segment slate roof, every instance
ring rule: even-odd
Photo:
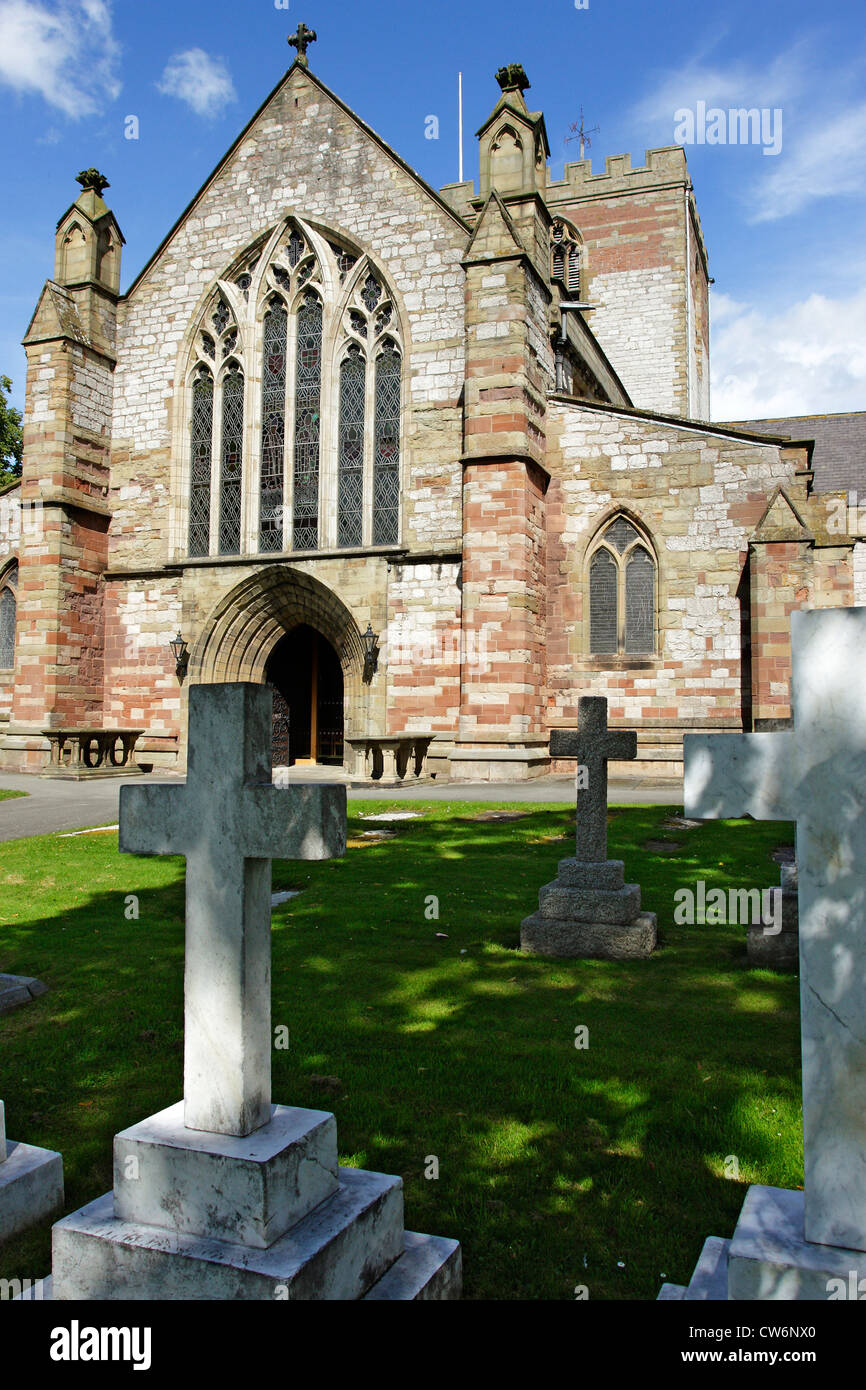
[[[782,435],[796,442],[812,439],[816,442],[811,460],[814,472],[813,493],[855,490],[859,497],[866,499],[866,411],[847,413],[728,422],[733,427],[760,434]]]

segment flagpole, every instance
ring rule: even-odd
[[[462,79],[462,72],[458,72],[458,152],[459,182],[463,183],[463,102]]]

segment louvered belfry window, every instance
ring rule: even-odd
[[[209,552],[210,500],[212,460],[213,406],[214,386],[212,374],[206,368],[200,367],[193,384],[192,444],[188,547],[190,556],[206,556]]]
[[[274,298],[264,319],[262,378],[262,431],[260,485],[260,525],[259,550],[268,553],[283,551],[283,485],[285,423],[286,363],[288,316],[282,300]]]
[[[242,494],[243,429],[244,417],[244,377],[238,363],[231,363],[222,383],[222,424],[219,533],[219,554],[238,554],[240,549]]]
[[[655,599],[656,567],[648,545],[636,527],[623,516],[618,516],[606,527],[589,561],[590,653],[598,655],[645,655],[655,652]]]
[[[383,351],[377,359],[376,374],[374,477],[373,512],[373,544],[388,544],[397,542],[399,526],[399,442],[401,359],[393,342],[386,340]]]
[[[316,549],[318,545],[320,409],[322,337],[322,304],[313,292],[307,294],[297,316],[296,417],[295,424],[293,542],[294,549]]]
[[[363,481],[365,397],[366,379],[365,360],[358,345],[352,343],[340,369],[339,470],[338,501],[338,546],[361,546],[363,539]]]

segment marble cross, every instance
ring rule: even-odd
[[[636,732],[614,731],[607,728],[607,699],[603,697],[580,697],[578,704],[578,730],[552,729],[550,736],[550,757],[555,758],[576,758],[579,766],[586,768],[586,788],[581,788],[578,776],[576,844],[576,859],[580,862],[607,862],[607,760],[630,760],[636,758]]]
[[[271,1119],[271,858],[319,860],[343,855],[346,843],[346,789],[342,786],[324,784],[276,788],[271,781],[272,691],[266,686],[239,683],[192,686],[189,695],[188,766],[186,784],[123,786],[120,796],[120,851],[148,855],[184,855],[186,859],[184,1122],[189,1129],[240,1136],[248,1135]]]
[[[702,818],[752,816],[759,820],[796,821],[799,896],[800,976],[806,1239],[814,1243],[866,1250],[866,607],[792,613],[792,731],[737,735],[686,735],[684,742],[684,814]]]

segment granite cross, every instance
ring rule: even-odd
[[[186,785],[123,786],[120,798],[120,851],[148,855],[184,855],[186,859],[184,1122],[189,1129],[240,1136],[248,1135],[271,1119],[271,934],[271,858],[318,860],[343,855],[346,842],[346,792],[343,786],[323,784],[277,788],[271,782],[272,693],[268,686],[238,683],[192,686],[189,696],[188,763]]]
[[[684,742],[684,814],[703,818],[751,816],[759,820],[796,821],[799,903],[801,1028],[804,1150],[805,1238],[811,1242],[866,1251],[866,863],[866,607],[792,613],[792,731],[734,735],[686,735]]]
[[[310,43],[317,41],[317,34],[302,22],[295,33],[288,40],[289,45],[295,47],[298,53],[297,61],[307,67],[308,63],[306,51]]]
[[[553,729],[550,736],[550,758],[576,758],[579,766],[586,767],[586,788],[581,788],[578,776],[577,804],[576,859],[580,862],[607,862],[607,760],[630,760],[636,757],[636,732],[610,731],[607,726],[607,699],[603,697],[580,697],[578,704],[578,730]]]

